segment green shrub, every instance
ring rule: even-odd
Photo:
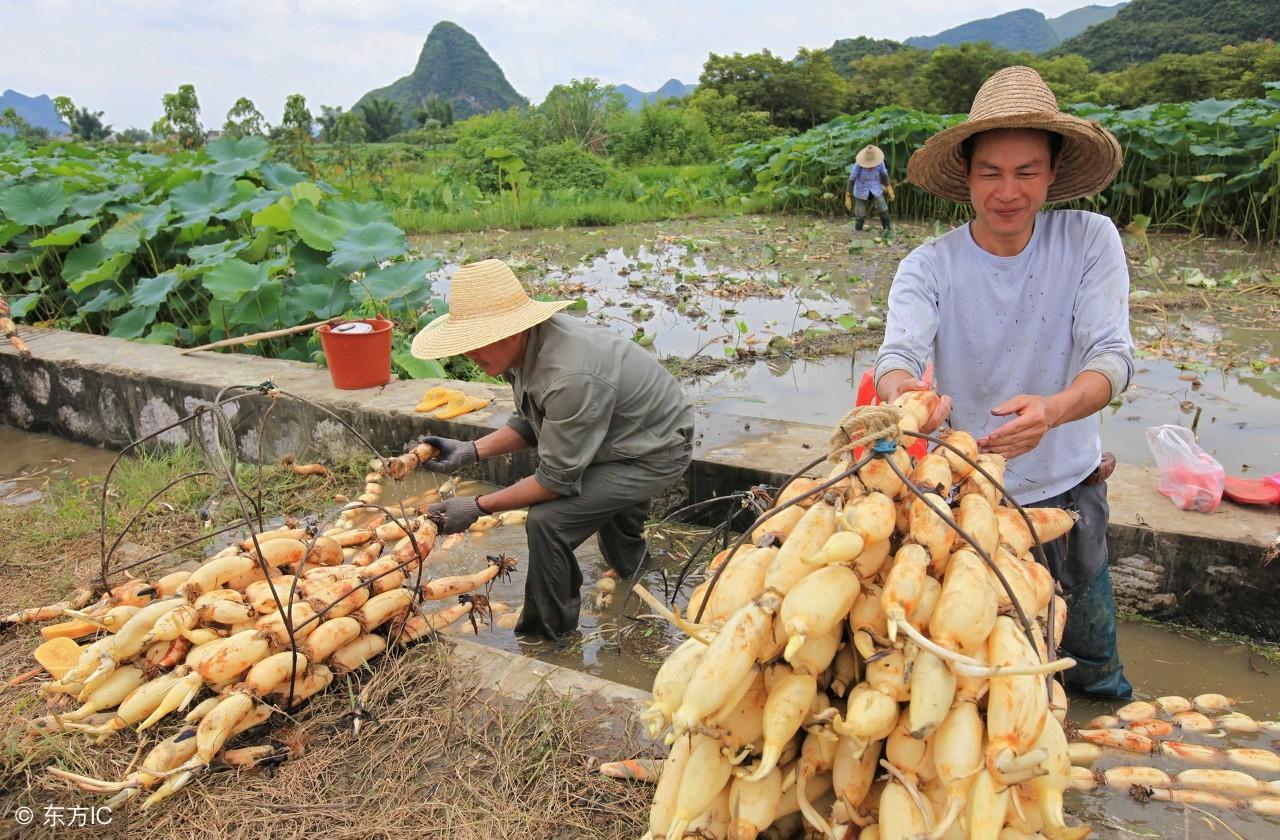
[[[534,185],[544,189],[563,189],[592,190],[601,188],[614,173],[607,161],[587,151],[570,139],[560,143],[539,149],[533,159],[532,171]]]

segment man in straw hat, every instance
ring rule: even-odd
[[[844,198],[846,209],[852,209],[855,216],[855,229],[861,231],[865,224],[868,200],[873,200],[884,230],[889,231],[891,223],[885,196],[893,197],[893,189],[882,150],[874,145],[867,145],[857,153],[854,164],[851,168]]]
[[[483,459],[535,447],[539,462],[534,474],[495,492],[475,497],[454,497],[430,509],[444,517],[443,533],[463,532],[482,515],[528,507],[527,531],[529,555],[524,606],[515,631],[555,638],[577,628],[583,578],[573,551],[594,533],[609,566],[625,577],[634,573],[645,559],[644,525],[652,496],[684,473],[692,452],[693,410],[676,380],[642,346],[560,311],[572,301],[541,302],[530,299],[507,264],[492,259],[462,266],[451,279],[450,312],[434,320],[413,339],[412,355],[429,360],[463,353],[490,375],[503,377],[513,386],[516,410],[505,426],[472,442],[427,436],[439,452],[425,467],[448,474]]]
[[[890,291],[886,335],[874,370],[880,397],[889,402],[906,391],[926,388],[922,372],[932,359],[939,391],[947,395],[928,425],[934,428],[950,414],[957,426],[977,434],[980,449],[1008,457],[1007,488],[1020,503],[1076,509],[1082,517],[1068,537],[1045,547],[1052,573],[1064,589],[1069,614],[1061,647],[1080,664],[1064,674],[1068,688],[1098,695],[1127,697],[1131,691],[1117,651],[1114,601],[1107,563],[1107,507],[1105,483],[1115,460],[1101,451],[1099,411],[1127,387],[1134,369],[1128,319],[1128,271],[1119,233],[1108,217],[1077,210],[1042,211],[1045,203],[1095,195],[1112,181],[1121,167],[1121,149],[1115,138],[1100,125],[1060,112],[1052,92],[1032,68],[1008,67],[991,76],[978,91],[967,120],[933,136],[909,159],[908,178],[935,195],[973,205],[973,221],[915,249],[900,265]]]

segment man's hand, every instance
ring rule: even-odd
[[[443,523],[440,528],[440,533],[447,534],[459,533],[467,530],[483,515],[475,496],[454,496],[443,502],[430,505],[427,509],[428,516],[439,516],[443,518]]]
[[[1047,431],[1054,427],[1058,421],[1055,411],[1048,399],[1039,395],[1023,394],[1014,397],[993,409],[991,413],[996,416],[1018,415],[977,442],[981,451],[1013,458],[1030,451],[1038,445]]]
[[[904,371],[893,370],[881,376],[881,390],[884,395],[883,401],[890,404],[907,392],[932,390],[924,380],[914,378]],[[942,395],[937,405],[919,431],[926,434],[933,433],[947,418],[953,404],[950,396]]]
[[[428,444],[435,447],[438,451],[436,456],[422,465],[427,469],[435,473],[451,474],[466,466],[477,462],[478,458],[476,444],[471,441],[463,441],[434,436],[424,436],[423,441]]]

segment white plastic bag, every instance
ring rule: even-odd
[[[1223,494],[1225,479],[1225,471],[1222,465],[1198,445],[1191,430],[1177,425],[1167,424],[1147,429],[1146,435],[1148,444],[1160,472],[1158,491],[1170,498],[1177,507],[1183,510],[1195,510],[1205,513],[1212,513],[1218,508]]]

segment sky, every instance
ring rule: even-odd
[[[411,72],[430,27],[440,20],[452,20],[474,35],[503,70],[516,90],[537,103],[554,84],[587,77],[653,91],[669,78],[695,83],[708,54],[768,50],[788,58],[800,47],[828,47],[835,39],[860,35],[896,39],[931,34],[961,23],[1029,6],[1026,0],[813,0],[785,4],[772,0],[648,0],[644,3],[573,0],[239,0],[0,0],[0,90],[11,88],[27,95],[68,95],[76,104],[107,112],[104,120],[116,128],[149,127],[161,112],[161,96],[184,83],[195,84],[206,128],[220,127],[230,106],[242,95],[251,98],[270,123],[278,123],[286,96],[302,92],[314,113],[321,104],[350,106],[363,94]],[[1031,5],[1051,17],[1086,4],[1090,0],[1032,0]]]

